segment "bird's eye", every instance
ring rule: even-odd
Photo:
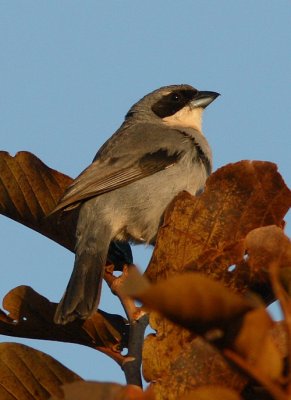
[[[177,93],[173,93],[171,97],[172,101],[177,102],[179,102],[181,99],[181,95]]]

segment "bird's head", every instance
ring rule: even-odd
[[[162,123],[174,127],[193,128],[201,132],[202,116],[204,109],[218,97],[220,93],[209,91],[200,91],[189,85],[183,84],[181,85],[174,85],[162,87],[148,94],[131,107],[125,118],[128,120],[132,118],[146,120],[153,122]]]

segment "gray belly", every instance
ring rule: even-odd
[[[204,166],[198,163],[194,165],[186,160],[185,162],[167,169],[126,186],[100,196],[87,202],[88,203],[94,202],[94,209],[96,213],[96,221],[111,225],[112,235],[116,240],[127,240],[137,243],[145,242],[148,243],[153,243],[162,220],[165,209],[176,195],[184,190],[194,194],[203,188],[206,178],[206,174]]]

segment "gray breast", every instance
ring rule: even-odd
[[[193,155],[189,154],[182,158],[178,164],[167,169],[109,193],[104,194],[95,200],[99,202],[97,207],[103,218],[111,217],[109,222],[112,226],[114,235],[117,240],[130,240],[134,242],[143,242],[152,243],[155,239],[157,231],[162,219],[165,210],[168,205],[177,194],[184,190],[194,194],[202,189],[205,183],[207,177],[207,173],[204,164],[196,161],[193,165]]]

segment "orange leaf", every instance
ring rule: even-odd
[[[132,385],[124,386],[114,383],[107,383],[97,382],[83,381],[81,382],[75,382],[71,384],[65,384],[63,387],[63,395],[62,399],[67,400],[135,400],[155,400],[154,395],[149,391],[143,392],[141,388]],[[59,400],[59,397],[53,397],[49,400]]]
[[[75,233],[79,209],[77,208],[62,214],[59,212],[52,215],[49,215],[56,206],[58,202],[65,190],[72,182],[72,178],[48,167],[34,155],[28,152],[19,152],[13,157],[6,152],[0,150],[0,213],[40,233],[72,251],[74,251],[75,245]],[[126,244],[122,244],[116,247],[112,242],[108,257],[110,261],[116,264],[128,263],[132,263],[132,259],[130,247]]]
[[[198,385],[205,384],[218,384],[223,380],[230,387],[241,390],[246,383],[246,378],[241,376],[239,372],[232,369],[224,359],[220,352],[201,338],[195,336],[191,331],[183,329],[155,313],[151,313],[150,321],[151,327],[157,331],[156,335],[149,335],[145,341],[143,351],[143,372],[146,380],[153,381],[151,385],[158,398],[170,400],[180,398],[181,394],[186,393],[193,389]],[[184,326],[191,327],[195,325],[195,329],[202,331],[233,317],[237,316],[250,309],[252,305],[240,295],[233,293],[219,283],[197,273],[186,273],[155,284],[149,285],[145,278],[137,274],[135,269],[131,268],[128,280],[122,289],[124,293],[135,294],[136,297],[173,320],[180,323]]]
[[[222,386],[209,385],[207,386],[201,386],[194,390],[190,393],[184,397],[178,400],[216,400],[240,400],[241,398],[238,393],[233,390],[230,389]]]
[[[4,215],[33,229],[59,243],[73,252],[75,241],[75,232],[78,212],[76,211],[65,214],[64,219],[60,220],[60,213],[52,216],[46,217],[56,206],[65,189],[72,182],[71,178],[56,171],[48,167],[35,156],[28,152],[18,152],[14,158],[6,152],[1,151],[0,156],[0,212]]]
[[[27,400],[42,400],[47,399],[52,395],[61,397],[62,393],[61,385],[75,381],[81,381],[80,377],[49,356],[41,352],[21,344],[11,343],[0,343],[0,399]]]
[[[33,154],[26,152],[19,152],[13,157],[3,150],[0,154],[0,213],[21,223],[31,228],[73,251],[75,246],[75,233],[78,214],[78,209],[61,214],[59,213],[48,215],[55,207],[67,186],[72,182],[71,178],[48,167]],[[73,330],[73,334],[67,329],[62,331],[52,324],[51,315],[55,308],[48,300],[39,295],[31,289],[25,288],[21,289],[17,288],[6,297],[6,305],[12,313],[13,308],[18,307],[18,311],[13,310],[22,317],[28,318],[22,314],[24,309],[29,313],[29,324],[21,320],[14,327],[1,310],[0,317],[2,333],[15,336],[34,337],[45,339],[69,341],[88,345],[109,354],[120,363],[122,359],[115,347],[120,347],[121,333],[113,328],[114,324],[111,317],[107,314],[100,311],[81,328],[81,321]],[[130,247],[126,244],[117,245],[111,242],[108,259],[119,268],[124,263],[132,263]],[[123,330],[125,325],[121,317],[116,316],[116,323]],[[38,302],[47,304],[47,316],[38,306]],[[47,330],[37,324],[43,323]]]
[[[200,197],[194,197],[186,193],[180,194],[172,203],[168,209],[163,226],[159,232],[155,249],[151,262],[146,272],[147,276],[152,280],[163,279],[168,276],[188,269],[203,272],[223,281],[234,289],[244,290],[249,283],[247,270],[238,268],[232,272],[228,271],[229,267],[242,261],[245,250],[243,241],[248,232],[258,227],[273,224],[284,226],[283,219],[291,204],[291,194],[277,170],[276,165],[268,162],[254,161],[242,161],[221,168],[212,174],[207,181],[205,190]]]
[[[275,295],[279,300],[283,296],[282,287],[280,289],[276,284],[276,291],[272,290],[270,281],[275,279],[274,275],[272,279],[269,278],[274,274],[279,277],[274,280],[278,280],[279,286],[283,285],[287,293],[291,294],[291,243],[289,239],[279,227],[273,225],[255,229],[249,232],[245,239],[245,246],[248,257],[242,266],[251,271],[251,275],[253,276],[253,284],[258,286],[258,283],[265,282],[269,285],[268,291],[263,294],[268,303],[273,300]],[[274,281],[272,284],[274,290]]]
[[[182,272],[191,271],[201,272],[237,291],[246,292],[250,286],[267,299],[270,294],[269,282],[261,282],[244,261],[245,249],[245,236],[252,230],[258,227],[274,224],[280,227],[284,226],[283,219],[291,204],[291,194],[277,170],[276,165],[268,162],[252,161],[243,161],[223,167],[212,174],[207,181],[205,191],[199,196],[194,197],[185,192],[176,197],[167,210],[163,225],[159,231],[153,256],[146,273],[151,281],[160,281]],[[145,342],[143,355],[144,361],[143,365],[145,378],[151,381],[157,393],[162,393],[161,398],[176,399],[182,394],[188,392],[200,384],[224,384],[240,392],[248,380],[247,376],[230,367],[219,351],[215,350],[200,338],[196,338],[192,333],[170,323],[167,319],[153,313],[150,319],[151,327],[157,331],[156,335],[150,335]],[[211,291],[204,285],[204,290],[211,298]],[[172,297],[174,292],[169,291],[165,297]],[[183,293],[183,288],[179,287],[177,293]],[[178,305],[172,305],[178,314]],[[215,310],[216,305],[212,305],[208,308]],[[226,311],[230,309],[227,300]],[[166,302],[175,302],[171,299]],[[186,316],[189,311],[186,307]],[[155,301],[149,298],[149,302]],[[201,316],[205,316],[201,310]]]
[[[265,309],[261,308],[248,312],[244,317],[242,326],[235,340],[234,346],[235,350],[245,358],[247,362],[253,365],[265,375],[275,380],[281,376],[283,369],[283,358],[274,341],[272,335],[273,322]]]
[[[121,316],[108,314],[99,310],[88,319],[84,321],[80,320],[63,326],[54,324],[53,318],[57,304],[50,302],[31,288],[27,286],[20,286],[8,292],[3,301],[3,306],[9,313],[7,316],[4,312],[0,317],[0,333],[6,335],[39,339],[52,340],[82,344],[99,350],[107,354],[120,364],[123,362],[123,356],[119,353],[122,349],[123,345],[124,336],[126,336],[128,327],[125,320]]]
[[[275,261],[279,263],[279,267],[283,269],[282,272],[284,277],[284,270],[288,269],[289,272],[291,268],[291,243],[288,237],[284,234],[283,230],[273,225],[265,227],[259,228],[253,230],[246,236],[245,245],[249,256],[248,261],[249,266],[254,270],[259,270],[263,269],[267,272],[271,264]]]
[[[158,399],[177,400],[183,395],[187,393],[201,385],[220,385],[225,384],[228,388],[232,388],[240,392],[247,383],[247,378],[229,364],[221,354],[220,352],[200,337],[196,337],[191,332],[171,323],[156,313],[152,313],[150,322],[153,329],[157,330],[157,335],[152,334],[147,337],[144,344],[143,353],[143,374],[145,379],[152,382],[150,387],[152,387]]]
[[[144,283],[145,278],[140,276],[132,269],[129,273],[128,279],[123,288],[123,292],[143,302],[145,306],[162,314],[169,319],[187,328],[193,328],[197,333],[208,329],[211,327],[221,326],[226,323],[250,310],[254,305],[249,300],[238,294],[232,292],[222,284],[202,275],[198,273],[186,273],[172,277],[166,280],[150,285]]]

